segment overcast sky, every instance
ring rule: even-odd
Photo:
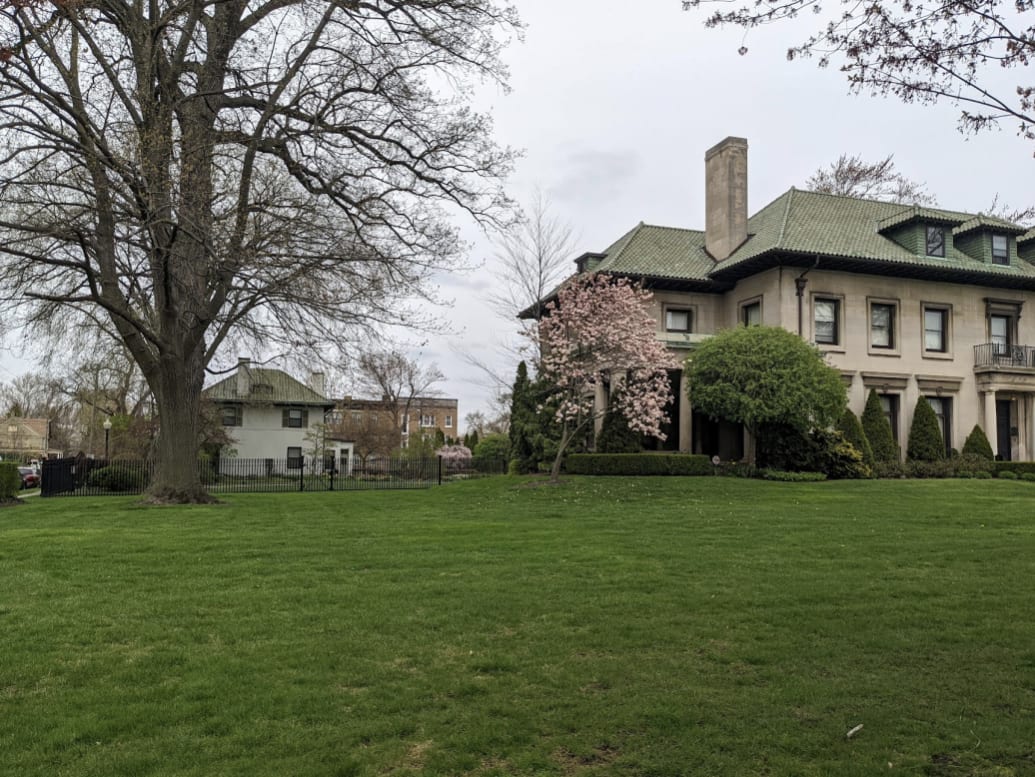
[[[515,199],[525,203],[536,184],[551,198],[555,215],[571,224],[578,236],[576,252],[601,250],[639,222],[700,229],[704,222],[703,153],[726,136],[746,137],[749,143],[749,212],[753,212],[846,152],[874,161],[893,153],[899,171],[926,184],[943,207],[967,211],[986,210],[995,195],[1017,207],[1035,202],[1033,144],[1017,139],[1014,125],[969,138],[956,130],[958,110],[949,105],[906,105],[894,99],[851,95],[836,66],[823,71],[810,61],[787,62],[785,52],[816,20],[804,18],[798,32],[785,25],[754,31],[746,38],[741,30],[706,30],[700,12],[683,12],[679,0],[519,0],[519,8],[527,27],[523,42],[515,42],[504,55],[511,71],[511,92],[483,91],[479,107],[494,114],[498,142],[525,150],[508,190]],[[459,356],[468,351],[512,374],[516,365],[496,357],[493,343],[512,336],[513,326],[496,318],[481,302],[494,280],[493,246],[470,225],[463,225],[477,270],[441,279],[441,295],[456,302],[441,313],[456,333],[430,335],[420,357],[437,363],[448,377],[441,390],[460,401],[460,416],[487,406],[490,393],[478,372]],[[32,367],[32,361],[16,358],[17,345],[0,354],[0,381]],[[741,44],[750,49],[745,57],[736,53]]]
[[[968,138],[957,132],[958,109],[949,106],[906,105],[894,99],[852,95],[836,66],[822,71],[813,61],[787,62],[785,52],[815,20],[806,18],[798,33],[785,25],[750,32],[705,30],[700,12],[683,12],[679,0],[522,0],[519,6],[527,28],[524,41],[509,48],[512,93],[486,97],[495,118],[499,142],[526,150],[510,186],[511,195],[525,203],[536,184],[549,195],[556,215],[572,224],[579,237],[576,253],[601,250],[639,222],[696,229],[704,228],[704,151],[729,135],[748,138],[749,213],[757,210],[793,186],[802,187],[811,173],[847,152],[875,161],[894,153],[897,168],[909,178],[925,183],[943,207],[967,211],[987,210],[994,197],[1017,207],[1035,202],[1033,145],[1017,138],[1014,126]],[[479,302],[494,281],[493,246],[481,238],[471,258],[486,263],[476,271],[444,283],[443,294],[458,301],[449,316],[460,335],[431,340],[423,352],[447,373],[446,394],[460,398],[460,417],[485,405],[489,395],[478,375],[455,352],[470,349],[486,360],[493,359],[493,338],[505,338],[512,331]],[[496,359],[511,375],[515,365]]]

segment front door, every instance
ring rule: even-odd
[[[998,451],[998,459],[1006,461],[1011,460],[1011,408],[1012,404],[1011,400],[1000,400],[996,399],[996,427]]]

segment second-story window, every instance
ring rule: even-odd
[[[836,345],[840,343],[839,334],[839,315],[840,301],[836,299],[816,298],[814,302],[814,341],[819,344]]]
[[[923,312],[924,316],[924,351],[944,353],[948,351],[948,325],[949,311],[944,308],[925,307]]]
[[[671,332],[688,333],[692,331],[692,312],[687,309],[680,309],[670,308],[665,310],[665,327],[667,332]]]
[[[1004,355],[1010,353],[1011,339],[1010,334],[1012,322],[1010,316],[998,315],[989,315],[989,324],[990,342],[992,343],[994,352],[998,355]]]
[[[1005,265],[1009,265],[1008,239],[1006,235],[994,234],[992,237],[992,260],[994,264]]]
[[[305,428],[308,424],[308,411],[304,409],[294,408],[287,408],[283,410],[282,419],[282,428]]]

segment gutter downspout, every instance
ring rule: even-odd
[[[796,289],[798,321],[798,332],[799,337],[803,337],[803,302],[804,292],[808,282],[806,275],[811,271],[817,268],[819,264],[819,257],[816,255],[813,265],[804,271],[794,279]]]

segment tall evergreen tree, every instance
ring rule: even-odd
[[[870,445],[875,462],[900,462],[900,450],[894,439],[890,424],[885,414],[878,395],[875,390],[871,390],[861,419],[862,429]]]
[[[512,391],[511,420],[509,433],[510,439],[510,458],[517,462],[518,472],[525,473],[538,471],[538,459],[535,452],[534,440],[537,428],[536,404],[525,361],[521,361],[518,366],[515,380]]]
[[[909,435],[907,451],[907,459],[911,461],[937,461],[945,458],[945,445],[936,414],[929,403],[924,397],[920,397],[916,405]]]

